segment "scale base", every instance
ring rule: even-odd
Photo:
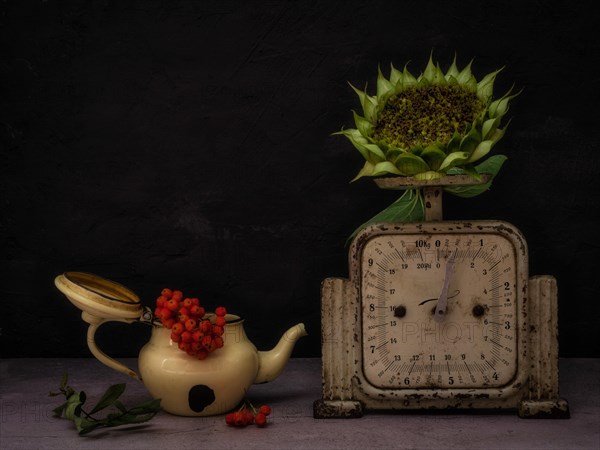
[[[568,402],[562,398],[557,400],[524,400],[520,402],[518,409],[518,417],[526,419],[570,419],[570,412]],[[365,413],[363,405],[360,401],[324,400],[316,400],[313,405],[313,418],[318,419],[341,418],[361,418]]]
[[[558,303],[556,278],[548,275],[529,277],[528,288],[529,296],[527,304],[528,322],[525,336],[528,352],[522,368],[527,374],[527,381],[513,396],[498,400],[472,397],[463,401],[453,401],[432,395],[428,403],[417,400],[399,388],[396,392],[396,398],[385,400],[366,392],[356,380],[362,368],[358,362],[360,349],[356,339],[357,298],[353,283],[349,279],[329,278],[323,281],[321,295],[322,305],[322,398],[315,401],[313,407],[314,419],[339,418],[360,418],[370,410],[441,410],[439,411],[516,410],[520,418],[543,419],[568,419],[570,415],[568,402],[559,396],[558,343]]]
[[[313,404],[313,417],[317,419],[336,418],[359,418],[363,416],[363,406],[361,402],[349,400],[350,401],[334,400],[316,400]]]
[[[562,398],[555,401],[553,400],[524,400],[519,403],[518,413],[519,417],[523,418],[566,419],[570,419],[570,414],[568,402]]]

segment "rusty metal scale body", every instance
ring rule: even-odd
[[[416,223],[379,223],[364,228],[353,240],[349,252],[350,278],[327,278],[322,284],[322,398],[314,402],[315,418],[361,417],[366,410],[470,410],[515,409],[521,417],[569,418],[568,403],[558,395],[557,283],[553,276],[529,276],[527,243],[519,230],[509,223],[500,221],[442,221],[442,200],[443,186],[475,183],[471,178],[454,176],[432,181],[417,181],[405,178],[386,178],[378,180],[379,187],[391,189],[422,188],[425,200],[425,221]]]

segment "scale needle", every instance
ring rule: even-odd
[[[447,262],[445,276],[444,281],[440,295],[437,304],[434,315],[434,319],[439,322],[443,320],[446,314],[447,309],[448,297],[448,290],[451,277],[454,271],[454,264],[455,262],[454,257],[450,257]]]

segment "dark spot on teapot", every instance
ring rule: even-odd
[[[208,406],[212,404],[215,400],[214,391],[209,387],[205,385],[194,385],[190,390],[188,394],[188,400],[189,406],[191,410],[198,413],[204,410]]]

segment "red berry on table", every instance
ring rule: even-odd
[[[162,295],[158,297],[156,301],[156,306],[159,307],[165,307],[168,300],[168,298]]]
[[[176,323],[174,318],[169,318],[163,321],[163,326],[164,326],[168,329],[172,329],[173,325]]]
[[[197,298],[191,298],[192,304],[196,306],[199,306],[200,304],[200,300]]]
[[[172,331],[170,337],[173,342],[179,342],[181,339],[181,335],[176,333]]]
[[[168,288],[164,288],[161,292],[161,296],[163,296],[167,298],[168,299],[170,299],[173,293],[173,291],[172,290]]]
[[[187,308],[189,309],[190,308],[193,306],[193,303],[191,298],[186,298],[182,301],[182,305]]]
[[[244,421],[246,425],[249,425],[255,422],[255,417],[250,410],[246,409],[244,409],[243,412],[244,417]]]
[[[183,295],[182,291],[178,290],[174,290],[172,293],[172,298],[176,298],[179,302],[180,301],[183,299]]]
[[[221,317],[225,316],[227,312],[225,307],[220,306],[215,309],[215,313],[216,315]]]
[[[241,411],[238,411],[233,413],[233,422],[235,426],[245,426],[245,422],[244,415]]]
[[[271,414],[272,410],[268,405],[263,405],[259,408],[259,412],[267,416],[270,414]]]
[[[256,415],[254,418],[254,422],[258,427],[262,427],[266,426],[267,423],[267,419],[266,415],[260,412],[256,414]]]
[[[226,424],[229,425],[234,425],[234,413],[230,413],[225,416]]]

